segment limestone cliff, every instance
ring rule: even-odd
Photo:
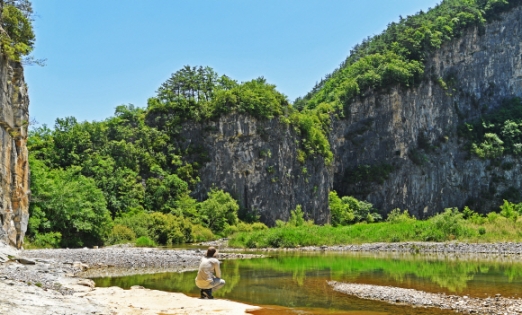
[[[23,69],[20,63],[8,61],[2,56],[0,60],[0,179],[0,240],[18,248],[22,246],[29,216],[28,208],[29,204],[29,175],[28,154],[26,145],[27,137],[27,127],[29,119],[28,110],[29,101],[26,84],[24,80]]]
[[[330,138],[335,155],[334,188],[343,195],[351,195],[368,200],[385,213],[395,208],[408,209],[418,217],[430,216],[448,207],[461,207],[468,203],[477,210],[490,211],[498,207],[498,200],[507,189],[522,190],[522,170],[519,159],[504,158],[515,167],[507,169],[501,167],[501,163],[484,160],[469,155],[457,135],[457,127],[464,122],[473,120],[499,105],[503,99],[522,96],[522,8],[518,7],[503,15],[501,19],[488,23],[484,29],[471,29],[461,37],[445,45],[427,61],[425,78],[421,84],[411,89],[392,88],[388,91],[379,93],[368,93],[349,105],[349,114],[345,119],[336,122]],[[379,181],[353,179],[354,170],[361,166],[378,168],[384,165],[390,166],[392,170],[388,177]],[[436,78],[443,78],[452,83],[445,87]]]
[[[519,159],[508,156],[502,161],[483,160],[470,154],[457,134],[459,125],[477,118],[500,105],[503,100],[517,96],[522,98],[522,8],[518,7],[482,27],[469,29],[465,34],[443,46],[426,61],[424,80],[412,88],[393,87],[381,92],[369,91],[348,105],[345,118],[333,120],[330,142],[334,155],[333,167],[325,166],[322,158],[316,157],[302,165],[295,159],[300,137],[293,133],[293,129],[276,119],[263,121],[244,115],[229,115],[207,124],[189,124],[184,127],[182,147],[197,146],[207,151],[210,160],[200,169],[200,180],[194,194],[200,200],[204,199],[210,187],[215,185],[231,193],[239,201],[242,208],[259,213],[263,222],[273,225],[276,219],[287,220],[292,209],[301,204],[308,218],[320,223],[329,223],[328,192],[333,188],[341,195],[351,195],[369,201],[385,215],[394,208],[407,209],[419,218],[431,216],[448,207],[462,207],[469,204],[474,210],[484,212],[497,209],[504,193],[509,190],[522,191],[522,170]],[[377,170],[377,178],[361,177],[357,169]],[[507,163],[515,167],[501,167]]]
[[[328,193],[332,185],[331,167],[325,166],[323,159],[318,157],[302,164],[296,160],[299,139],[291,126],[281,123],[279,119],[259,120],[247,115],[228,115],[222,117],[217,121],[204,124],[188,124],[184,126],[182,134],[183,142],[179,145],[185,150],[191,146],[199,147],[208,154],[209,159],[199,172],[201,181],[193,194],[200,199],[205,199],[209,188],[214,185],[229,192],[238,202],[243,211],[259,215],[262,222],[273,225],[277,219],[288,221],[290,211],[301,205],[307,219],[312,219],[319,224],[329,223]]]

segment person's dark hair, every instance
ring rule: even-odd
[[[216,248],[214,247],[209,247],[206,254],[206,257],[209,258],[213,257],[216,252]]]

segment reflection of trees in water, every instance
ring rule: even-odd
[[[294,269],[292,274],[292,278],[298,285],[299,286],[303,286],[306,278],[306,270],[303,268],[296,268],[298,269]]]
[[[522,277],[522,269],[518,268],[506,268],[503,274],[508,277],[509,281],[509,282],[513,282],[516,279],[521,279]]]
[[[238,261],[232,260],[224,262],[227,264],[221,267],[222,275],[223,279],[226,281],[226,285],[220,289],[214,294],[217,296],[223,296],[230,292],[239,284],[241,276],[240,274],[239,265]]]
[[[362,273],[380,271],[398,283],[406,283],[413,276],[421,279],[425,279],[451,292],[461,292],[468,287],[468,282],[478,274],[491,274],[496,273],[505,275],[507,281],[512,282],[516,279],[522,279],[522,264],[491,261],[467,260],[442,260],[434,258],[429,258],[419,255],[401,259],[367,257],[354,255],[308,255],[302,256],[297,255],[293,256],[281,256],[274,259],[258,259],[240,262],[242,266],[250,268],[269,269],[279,272],[292,272],[292,278],[299,286],[303,286],[307,273],[320,270],[328,270],[331,279],[339,281],[356,281]]]
[[[273,273],[268,281],[279,281],[280,288],[296,286],[303,287],[307,278],[322,278],[347,282],[354,282],[359,281],[366,275],[375,276],[374,280],[378,283],[380,277],[376,273],[381,273],[393,281],[408,286],[416,278],[422,280],[413,286],[423,286],[422,281],[427,281],[451,292],[461,292],[468,288],[469,281],[474,279],[478,274],[494,277],[501,277],[500,281],[511,282],[522,279],[522,264],[514,262],[509,263],[490,261],[437,259],[420,255],[400,259],[367,257],[355,255],[314,255],[281,256],[274,258],[243,260],[230,260],[223,262],[222,275],[227,283],[223,288],[216,292],[216,296],[225,296],[238,288],[241,280],[248,286],[254,286],[266,280],[256,280],[267,273]],[[194,283],[196,272],[186,272],[184,273],[171,273],[139,275],[117,278],[107,278],[95,279],[97,286],[117,286],[128,288],[133,285],[141,285],[148,288],[170,291],[177,291],[198,293]],[[245,279],[240,280],[243,272]]]

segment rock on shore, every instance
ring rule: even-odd
[[[366,299],[413,306],[420,307],[428,307],[453,310],[460,313],[467,314],[482,314],[517,315],[522,314],[522,300],[501,297],[498,293],[495,297],[483,298],[472,298],[465,296],[460,296],[430,293],[411,289],[406,289],[394,287],[361,284],[347,283],[342,283],[334,281],[327,282],[336,291],[361,298]]]

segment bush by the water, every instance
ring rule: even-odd
[[[141,236],[143,237],[140,237],[136,240],[135,245],[139,247],[153,247],[156,245],[154,241],[149,238],[145,236]]]
[[[277,248],[288,247],[355,244],[378,242],[431,241],[441,242],[457,240],[461,241],[478,242],[522,241],[522,222],[517,221],[522,211],[522,204],[515,204],[505,200],[498,213],[491,213],[486,216],[482,216],[466,207],[462,212],[455,208],[450,208],[426,220],[417,220],[406,211],[396,209],[391,212],[386,222],[369,223],[364,222],[348,225],[329,226],[305,225],[298,226],[286,224],[280,224],[273,228],[263,231],[239,232],[231,236],[229,240],[229,245],[238,247],[255,248],[273,247]]]

